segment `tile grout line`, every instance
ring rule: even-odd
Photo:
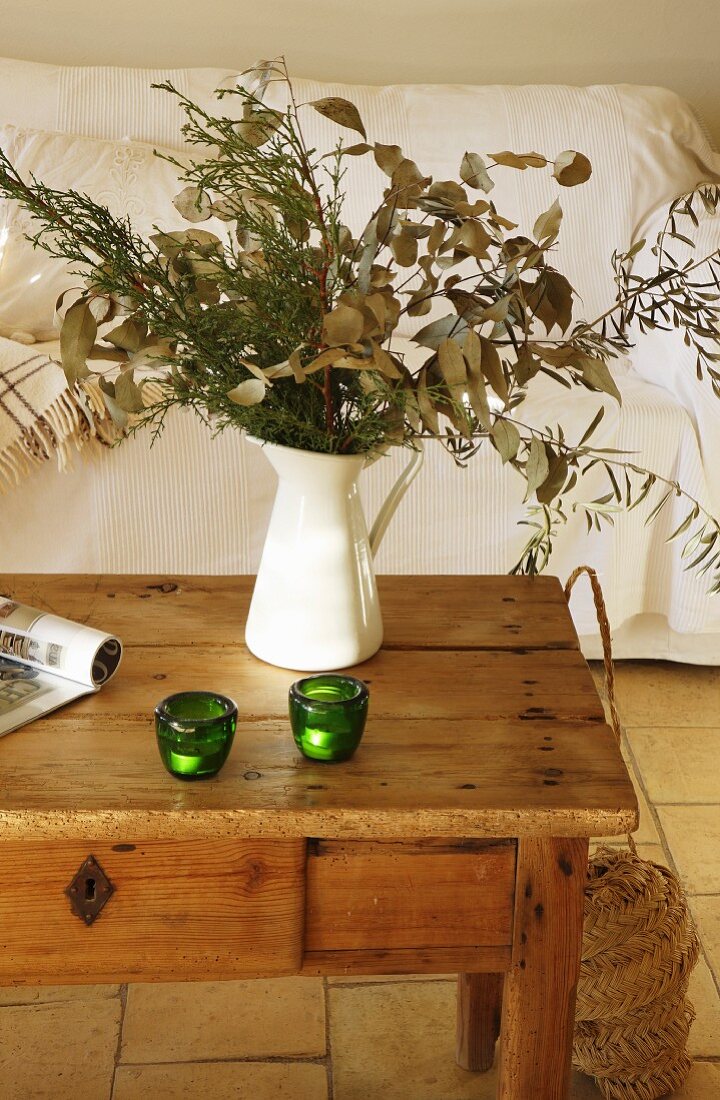
[[[325,1018],[326,1078],[327,1092],[327,1100],[334,1100],[334,1069],[332,1057],[332,1044],[330,1010],[330,989],[327,977],[322,977]]]
[[[113,1100],[115,1092],[115,1086],[117,1070],[119,1068],[122,1049],[123,1032],[127,1001],[128,991],[128,983],[122,983],[119,988],[120,1010],[120,1017],[118,1031],[118,1036],[114,1058],[113,1070],[112,1074],[109,1100]]]
[[[157,1060],[142,1062],[122,1061],[121,1068],[143,1068],[151,1066],[173,1066],[226,1064],[235,1065],[263,1065],[267,1064],[290,1065],[316,1065],[325,1066],[327,1062],[327,1055],[265,1055],[243,1056],[238,1055],[223,1057],[203,1057],[188,1059]]]
[[[715,807],[720,809],[720,803],[717,801],[703,802],[687,801],[679,802],[661,801],[659,800],[652,804],[659,807],[691,807],[695,808],[699,807],[704,808],[711,808]]]
[[[415,977],[411,978],[400,975],[398,977],[392,976],[390,980],[383,982],[372,982],[364,981],[360,976],[356,980],[350,979],[347,981],[333,983],[332,987],[327,988],[350,988],[363,987],[363,988],[389,985],[399,985],[448,984],[455,984],[457,978],[451,977],[447,978],[435,977],[430,975],[419,978]]]
[[[674,858],[657,810],[656,804],[651,799],[635,754],[627,734],[625,724],[621,720],[621,728],[625,745],[632,764],[634,775],[642,791],[660,840],[663,851],[670,867],[677,876],[682,886],[692,913],[692,908],[690,902],[691,894],[685,887],[677,865]],[[695,923],[700,945],[700,954],[707,967],[718,997],[720,997],[720,977],[716,973],[703,939]]]

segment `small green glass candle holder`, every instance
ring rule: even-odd
[[[320,674],[303,678],[292,684],[289,693],[289,708],[291,727],[296,744],[304,756],[317,761],[336,762],[349,759],[355,752],[363,735],[368,711],[369,693],[367,686],[361,681],[352,677],[338,674]]]
[[[189,691],[174,694],[163,700],[155,709],[155,723],[158,746],[161,758],[168,772],[179,779],[192,780],[212,777],[217,774],[227,759],[233,742],[237,719],[237,705],[229,698],[213,692]]]

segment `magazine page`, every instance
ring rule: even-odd
[[[0,657],[0,737],[83,695],[89,694],[98,689],[43,672],[38,668],[23,664]]]
[[[122,646],[118,639],[95,629],[24,605],[7,598],[0,598],[0,736],[82,695],[98,690],[117,671],[122,655]]]

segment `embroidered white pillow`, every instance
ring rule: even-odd
[[[172,205],[172,200],[181,188],[175,167],[155,156],[152,145],[114,140],[107,141],[70,134],[17,128],[10,125],[0,125],[0,146],[25,180],[32,174],[48,185],[61,190],[70,188],[84,193],[105,206],[116,216],[128,216],[137,231],[146,236],[152,233],[154,224],[164,231],[188,226]],[[54,319],[55,305],[60,292],[82,284],[64,262],[51,257],[41,248],[34,248],[24,235],[34,232],[35,221],[18,203],[0,199],[0,336],[18,332],[31,334],[37,339],[54,339],[58,334]],[[214,219],[203,228],[222,232],[222,223]]]

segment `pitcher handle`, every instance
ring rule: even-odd
[[[422,441],[416,439],[412,453],[412,457],[394,484],[378,513],[369,535],[370,552],[375,555],[387,529],[402,499],[422,467],[425,455]]]

